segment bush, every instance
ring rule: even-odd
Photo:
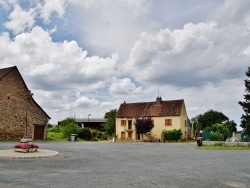
[[[103,137],[103,133],[98,131],[96,137],[98,139],[102,139]]]
[[[52,124],[48,124],[48,128],[52,128],[54,126]]]
[[[222,135],[218,132],[211,132],[210,135],[210,140],[213,141],[222,141]]]
[[[55,127],[53,127],[49,128],[49,131],[52,132],[60,132],[60,128],[57,126]]]
[[[99,131],[95,130],[92,129],[91,131],[93,138],[96,138],[98,132]]]
[[[76,124],[75,120],[76,119],[72,118],[69,117],[61,121],[60,122],[60,127],[63,127],[67,125],[72,123]]]
[[[80,130],[78,134],[78,137],[85,140],[89,140],[87,141],[91,140],[92,136],[91,132],[89,128],[84,128]]]
[[[181,129],[177,130],[176,129],[172,130],[164,130],[162,133],[164,137],[164,140],[172,141],[173,140],[178,141],[181,137],[182,133]]]
[[[80,127],[78,126],[74,123],[70,123],[68,124],[63,126],[62,128],[63,136],[66,137],[70,136],[72,134],[78,134],[80,130]]]

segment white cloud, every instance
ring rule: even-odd
[[[111,95],[121,95],[125,96],[128,95],[132,95],[140,93],[142,90],[142,88],[140,87],[136,87],[136,85],[129,79],[131,78],[124,78],[122,79],[117,79],[113,80],[112,84],[111,85],[109,91]]]
[[[118,4],[119,3],[121,7],[126,7],[129,12],[130,10],[130,14],[131,13],[135,16],[139,16],[144,15],[148,13],[151,5],[151,1],[149,0],[136,0],[138,1],[130,0],[118,0]]]
[[[85,67],[83,65],[79,71],[79,73],[83,73],[86,78],[91,82],[91,81],[100,80],[110,80],[116,73],[115,69],[118,58],[118,54],[114,54],[110,57],[106,58],[101,58],[97,56],[90,57],[86,57],[84,60]]]
[[[208,23],[191,24],[191,23],[184,25],[183,29],[174,30],[172,31],[168,29],[160,30],[158,34],[143,33],[140,38],[136,42],[132,50],[129,58],[123,67],[130,75],[134,76],[137,81],[149,83],[153,83],[172,84],[181,87],[202,86],[211,82],[217,82],[224,79],[232,78],[243,71],[248,64],[248,61],[239,61],[240,65],[235,63],[239,59],[241,59],[241,53],[247,43],[242,42],[250,40],[250,36],[242,35],[238,35],[242,27],[222,27],[214,22],[206,22]],[[235,35],[234,39],[230,38]],[[227,32],[223,32],[226,28]]]
[[[39,5],[38,7],[40,11],[40,15],[41,17],[46,23],[50,21],[51,16],[53,13],[57,13],[57,15],[61,18],[63,18],[63,16],[65,13],[66,5],[66,1],[64,0],[44,0],[42,5]]]
[[[83,43],[83,45],[90,47],[93,51],[95,53],[106,56],[113,53],[119,52],[119,57],[125,58],[128,54],[129,50],[133,44],[133,42],[139,35],[142,29],[150,28],[154,23],[149,20],[146,16],[151,3],[150,1],[140,0],[136,1],[124,0],[114,1],[110,0],[102,1],[94,0],[89,1],[71,1],[68,5],[68,9],[71,10],[70,18],[74,18],[72,23],[67,22],[71,28],[71,24],[74,23],[77,25],[77,30],[73,31],[77,35],[79,39],[79,43]]]
[[[10,13],[9,18],[9,22],[8,20],[5,24],[5,27],[10,30],[13,31],[14,34],[17,34],[23,32],[28,29],[31,29],[33,26],[35,22],[35,18],[36,14],[35,9],[31,9],[28,11],[22,10],[22,9],[19,5],[15,5],[14,8],[14,10]]]
[[[75,107],[81,107],[85,108],[96,107],[99,103],[96,99],[92,98],[89,98],[85,96],[81,96],[75,101],[74,106]]]
[[[118,59],[117,54],[104,58],[96,56],[91,57],[87,57],[87,52],[78,46],[76,41],[53,42],[49,32],[44,30],[40,27],[36,26],[30,32],[19,34],[12,40],[7,33],[2,33],[0,36],[0,48],[1,66],[5,67],[17,65],[26,83],[34,94],[34,97],[38,102],[43,107],[53,114],[58,113],[58,109],[62,109],[62,115],[64,111],[71,111],[76,114],[87,109],[78,109],[83,107],[87,108],[96,107],[100,102],[95,98],[82,95],[83,92],[88,95],[95,90],[102,89],[106,85],[108,85],[117,74],[116,67]],[[65,115],[73,115],[65,112]],[[102,107],[102,108],[106,109],[107,105]]]
[[[250,46],[246,48],[243,52],[243,54],[247,56],[249,59],[250,57]]]
[[[237,1],[231,0],[225,0],[224,4],[218,8],[217,12],[214,17],[221,25],[235,24],[244,23],[249,25],[250,23],[245,21],[247,21],[249,19],[250,13],[249,11],[250,1],[246,0]]]
[[[7,0],[9,1],[4,0],[0,0],[0,4],[4,9],[9,10],[10,9],[12,5],[17,4],[17,1],[19,0]]]
[[[242,112],[237,102],[242,98],[245,72],[249,63],[250,52],[249,48],[250,34],[250,22],[249,1],[245,0],[239,1],[214,1],[200,2],[193,0],[186,2],[173,1],[129,0],[112,1],[86,0],[82,1],[76,0],[39,0],[26,2],[13,0],[6,1],[0,0],[0,4],[6,11],[6,17],[0,21],[4,22],[8,19],[1,31],[8,29],[13,32],[0,34],[0,52],[1,68],[16,65],[19,69],[26,83],[33,93],[36,100],[52,118],[52,122],[69,117],[86,117],[90,112],[93,117],[101,117],[110,109],[118,108],[124,100],[128,102],[154,101],[158,94],[157,89],[160,85],[160,95],[164,100],[184,98],[190,118],[211,108],[221,111],[238,122]]]

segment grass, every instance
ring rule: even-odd
[[[233,146],[217,145],[212,145],[206,146],[202,145],[204,146],[198,147],[198,149],[203,150],[250,150],[250,145],[248,146]]]
[[[61,129],[60,129],[56,127],[52,127],[48,129],[48,135],[47,140],[50,141],[68,141],[68,138],[64,137],[64,135]],[[84,141],[84,139],[77,138],[77,141]]]
[[[61,132],[53,132],[49,130],[48,132],[48,136],[47,139],[51,141],[59,141],[68,140],[62,135],[64,134],[60,131]]]

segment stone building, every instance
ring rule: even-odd
[[[28,88],[16,66],[11,67],[0,69],[0,140],[4,140],[26,138],[39,139],[43,140],[47,138],[48,122],[50,118],[46,112],[39,106],[33,98],[31,92]]]

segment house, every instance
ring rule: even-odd
[[[161,140],[161,134],[163,130],[181,129],[182,133],[182,139],[186,139],[191,138],[191,128],[186,111],[185,104],[183,99],[177,100],[171,100],[163,101],[161,97],[157,97],[155,102],[147,102],[129,103],[123,102],[120,106],[116,116],[116,134],[119,140],[137,140],[139,139],[135,129],[134,122],[136,118],[149,117],[152,119],[154,126],[150,133],[145,134],[142,138],[149,139],[156,139]]]
[[[33,98],[31,92],[28,88],[21,75],[17,67],[11,67],[0,69],[0,140],[18,139],[23,138],[39,139],[43,140],[47,138],[47,134],[48,122],[50,118],[47,114],[36,102]]]

